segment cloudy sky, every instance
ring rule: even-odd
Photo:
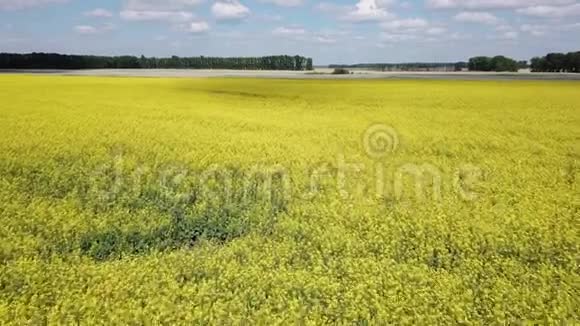
[[[341,63],[426,61],[433,62],[466,60],[469,56],[502,54],[525,60],[548,52],[580,50],[580,0],[337,0],[333,1],[297,0],[0,0],[0,52],[27,52],[36,51],[85,54],[167,56],[173,55],[186,56],[257,56],[271,54],[299,54],[313,57],[316,64]]]

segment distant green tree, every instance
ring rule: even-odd
[[[307,59],[306,70],[310,71],[314,70],[313,63],[313,59],[311,58],[309,58]]]
[[[478,57],[474,57],[469,59],[468,65],[468,69],[471,71],[492,71],[492,67],[491,58],[484,56],[480,56]]]
[[[532,72],[542,72],[546,71],[547,62],[545,58],[546,57],[535,57],[531,59],[531,63],[530,64]]]
[[[565,70],[566,62],[566,55],[562,53],[549,53],[546,57],[548,68],[550,72],[561,72]]]
[[[304,65],[303,60],[304,59],[306,58],[301,57],[297,55],[294,58],[294,70],[304,70],[305,63]]]
[[[508,71],[510,72],[514,72],[518,71],[518,65],[516,61],[510,58],[508,58],[504,56],[496,56],[492,58],[490,62],[492,71],[500,72],[504,72]]]
[[[485,71],[487,72],[492,71],[499,72],[503,72],[507,71],[514,72],[518,70],[518,63],[514,60],[510,58],[503,56],[499,55],[492,58],[484,56],[474,57],[469,59],[468,67],[470,71]]]
[[[457,71],[462,71],[464,69],[468,68],[468,63],[466,62],[458,62],[454,64],[454,70]]]
[[[569,72],[580,73],[580,51],[578,52],[571,52],[567,54],[567,59]]]
[[[534,57],[531,61],[531,68],[533,72],[561,72],[580,73],[580,52],[576,52],[562,53],[550,53],[543,57]]]

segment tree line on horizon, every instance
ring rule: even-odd
[[[298,71],[313,70],[313,60],[299,55],[294,56],[282,55],[258,57],[182,57],[174,56],[166,58],[126,56],[67,55],[52,53],[30,53],[26,54],[0,53],[0,69],[225,69],[248,70],[294,70]]]
[[[497,72],[516,72],[521,69],[531,68],[532,72],[559,72],[580,73],[580,52],[560,53],[551,53],[543,57],[535,57],[529,62],[524,60],[518,61],[508,57],[500,55],[492,57],[484,56],[471,57],[468,62],[426,63],[373,63],[346,65],[330,65],[329,68],[342,69],[365,69],[381,71],[461,71],[466,69],[470,71]]]
[[[469,59],[468,66],[469,71],[497,72],[516,72],[520,69],[525,69],[529,67],[527,61],[517,61],[511,58],[502,55],[498,55],[493,57],[481,56],[474,57]]]
[[[411,62],[409,63],[370,63],[346,65],[336,64],[329,65],[329,68],[340,69],[365,69],[383,71],[413,71],[422,70],[426,71],[435,70],[460,70],[467,64],[464,62],[446,62],[448,63],[435,62],[431,63],[427,62]]]
[[[471,71],[516,71],[520,69],[528,67],[527,61],[516,61],[510,58],[504,56],[488,57],[479,56],[469,59],[469,62],[459,61],[461,62],[446,62],[442,63],[438,62],[430,63],[419,62],[413,63],[394,63],[389,64],[381,63],[359,64],[351,65],[330,65],[329,68],[348,69],[353,69],[353,68],[383,71],[462,71],[467,69]]]
[[[499,72],[504,71],[518,71],[518,69],[531,68],[531,72],[557,72],[580,73],[580,51],[575,52],[563,53],[550,53],[545,56],[532,58],[529,64],[525,61],[514,61],[516,60],[504,56],[488,57],[481,56],[472,58],[469,60],[468,67],[470,71],[495,71]]]
[[[290,70],[301,71],[314,69],[312,58],[308,58],[298,55],[294,56],[282,55],[258,57],[182,57],[174,56],[165,58],[125,56],[66,55],[53,53],[30,53],[26,54],[6,53],[0,53],[0,69],[128,69],[225,69],[248,70]],[[529,65],[527,61],[518,61],[501,55],[493,57],[481,56],[470,58],[468,62],[426,63],[376,63],[345,65],[329,65],[329,68],[364,69],[383,71],[461,71],[467,69],[471,71],[515,72],[520,69],[531,68],[532,72],[561,72],[580,73],[580,51],[565,53],[550,53],[543,57],[533,57]]]
[[[580,51],[575,52],[563,53],[550,53],[543,57],[534,57],[531,61],[531,68],[533,72],[559,72],[580,73]]]

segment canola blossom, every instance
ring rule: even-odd
[[[574,324],[580,321],[578,258],[579,244],[580,84],[576,82],[507,81],[320,80],[122,78],[0,75],[0,324],[315,324]]]

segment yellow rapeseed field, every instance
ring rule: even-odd
[[[0,324],[29,325],[98,324],[363,324],[574,324],[580,322],[579,231],[580,83],[515,81],[307,80],[114,78],[0,75]]]

